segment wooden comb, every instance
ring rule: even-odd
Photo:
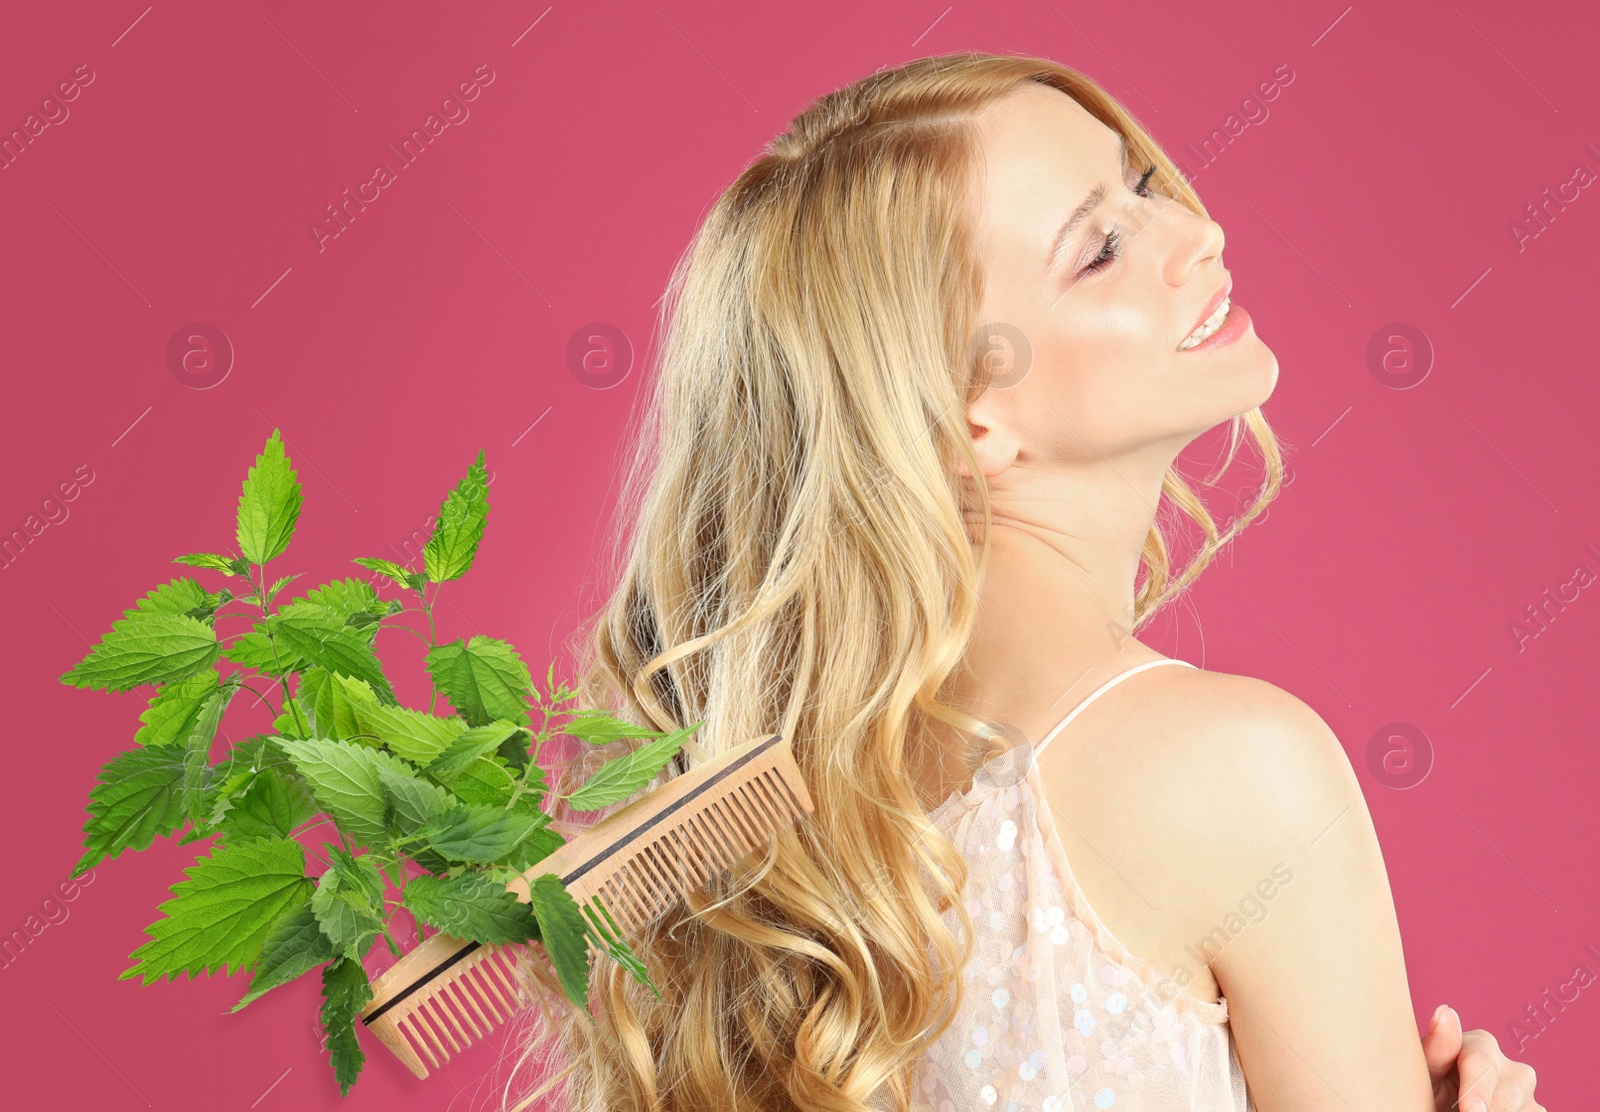
[[[757,738],[688,771],[588,827],[506,886],[519,901],[530,902],[529,882],[543,874],[556,873],[576,902],[587,910],[598,896],[625,939],[669,909],[686,893],[754,851],[784,827],[814,809],[788,742],[780,735]],[[362,1022],[419,1078],[505,1021],[521,1004],[514,976],[515,953],[528,944],[488,945],[436,933],[415,947],[373,982],[373,998],[361,1014]]]

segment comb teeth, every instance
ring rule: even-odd
[[[406,960],[414,955],[436,959],[426,964],[436,965],[466,951],[443,972],[414,989],[397,1006],[364,1016],[368,1027],[419,1077],[427,1077],[429,1066],[437,1068],[453,1054],[486,1037],[516,1011],[521,999],[515,985],[514,968],[508,972],[506,962],[513,961],[520,946],[487,947],[436,933],[406,955]]]
[[[576,881],[569,890],[580,903],[587,904],[590,896],[597,896],[625,933],[640,929],[675,904],[685,890],[701,886],[712,875],[729,868],[756,849],[776,829],[807,812],[786,788],[776,771],[769,771],[717,798],[708,798],[697,808],[685,810],[679,820],[636,848],[630,861],[616,868],[608,880],[590,886]]]
[[[814,809],[787,741],[777,735],[757,738],[679,776],[586,829],[506,886],[520,901],[529,902],[529,884],[540,875],[556,874],[592,923],[611,933],[591,904],[597,896],[624,938],[639,932],[689,892],[768,842],[773,834]],[[481,945],[440,933],[428,937],[373,982],[373,998],[362,1012],[362,1021],[419,1079],[488,1035],[525,1003],[517,985],[515,962],[526,945]]]

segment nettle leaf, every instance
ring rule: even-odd
[[[385,814],[388,801],[380,774],[386,769],[397,775],[414,776],[414,768],[392,755],[355,743],[325,739],[280,739],[279,743],[310,786],[317,801],[344,831],[364,845],[378,845],[386,842]]]
[[[459,771],[479,758],[497,752],[503,742],[515,734],[527,732],[515,723],[501,719],[481,727],[472,727],[461,732],[446,749],[425,766],[424,772],[441,775]]]
[[[316,814],[316,805],[311,790],[303,780],[277,768],[266,768],[254,774],[248,788],[233,804],[221,821],[221,830],[224,841],[231,842],[256,837],[287,837],[298,827]]]
[[[425,766],[435,759],[468,728],[466,721],[457,717],[441,717],[399,706],[382,706],[367,704],[353,707],[359,731],[377,736],[386,748],[410,762]]]
[[[155,613],[163,613],[179,616],[205,604],[207,592],[195,579],[180,576],[150,591],[129,610],[125,610],[123,616],[129,618]]]
[[[255,605],[271,605],[277,595],[287,584],[300,577],[301,573],[294,573],[282,577],[274,582],[267,591],[264,604],[259,599],[255,601]]]
[[[597,897],[591,897],[587,904],[579,906],[587,921],[589,939],[599,952],[611,958],[633,976],[635,980],[649,988],[659,1001],[661,994],[659,989],[653,984],[643,963],[622,936],[620,929],[609,911]]]
[[[481,757],[461,768],[447,773],[428,773],[465,803],[488,807],[506,807],[514,793],[516,781],[507,768],[491,758]]]
[[[388,578],[398,586],[410,588],[420,593],[424,591],[427,581],[424,576],[411,572],[391,561],[380,558],[354,558],[353,562]]]
[[[211,782],[210,752],[225,709],[240,686],[239,678],[233,674],[208,696],[197,716],[186,741],[184,754],[185,770],[183,786],[184,806],[189,819],[197,828],[203,824],[207,811],[205,793]]]
[[[539,939],[539,925],[529,904],[518,901],[502,883],[482,873],[467,872],[452,878],[418,876],[408,882],[403,893],[403,904],[422,922],[463,940],[498,945]]]
[[[336,739],[361,740],[363,744],[375,747],[379,744],[376,740],[354,739],[352,735],[364,733],[358,722],[357,706],[378,707],[377,696],[366,682],[316,668],[308,668],[300,674],[295,696],[296,701],[308,718],[312,736]]]
[[[119,980],[141,975],[146,985],[164,976],[171,980],[183,971],[193,977],[203,969],[209,974],[224,966],[231,973],[254,966],[272,921],[288,907],[308,904],[314,882],[304,874],[304,850],[293,840],[261,838],[218,848],[211,857],[201,857],[172,888],[173,897],[159,906],[165,917],[145,929],[150,939],[130,955],[137,963],[119,975]]]
[[[598,810],[632,795],[646,786],[681,748],[683,744],[702,724],[696,723],[650,742],[629,754],[612,759],[603,764],[587,782],[569,797],[568,802],[573,809],[581,811]]]
[[[482,449],[461,482],[446,497],[441,507],[433,533],[424,548],[424,565],[427,578],[436,583],[458,578],[471,568],[484,532],[488,507],[487,472],[483,462],[483,454]]]
[[[318,667],[368,682],[382,704],[394,705],[396,699],[374,653],[367,634],[346,624],[342,615],[328,607],[305,601],[297,601],[269,619],[271,633],[292,651]]]
[[[457,806],[457,799],[444,789],[421,779],[384,768],[378,773],[386,805],[386,824],[395,836],[412,834],[429,821]]]
[[[494,863],[509,868],[520,873],[546,858],[557,849],[566,844],[566,840],[547,825],[542,825],[504,857]]]
[[[310,734],[309,725],[309,715],[299,707],[297,701],[291,697],[285,697],[283,709],[273,723],[273,728],[277,735],[283,738],[300,739]],[[302,723],[306,728],[302,730]]]
[[[382,617],[394,612],[390,602],[380,599],[370,584],[358,578],[350,577],[342,580],[334,580],[308,592],[304,601],[323,606],[343,616],[348,624],[367,630],[368,640],[376,630],[369,628]]]
[[[188,678],[211,665],[221,652],[213,628],[196,619],[156,609],[120,619],[85,658],[59,678],[63,684],[123,692],[145,683],[170,683]]]
[[[279,431],[275,428],[244,482],[237,513],[237,541],[239,550],[249,562],[264,564],[282,553],[290,542],[303,499],[296,474],[285,455]]]
[[[321,1017],[336,1078],[343,1096],[347,1095],[362,1069],[364,1058],[355,1029],[355,1023],[361,1011],[372,1000],[372,989],[361,961],[345,957],[328,965],[323,972],[323,1001]]]
[[[525,694],[531,683],[530,673],[514,647],[506,641],[478,635],[466,642],[458,641],[434,646],[428,653],[425,663],[434,685],[472,726],[486,725],[497,719],[505,719],[525,727],[530,725],[529,712]]]
[[[191,617],[210,625],[214,624],[215,611],[234,597],[231,591],[225,587],[215,593],[206,593],[200,604],[184,612],[186,616]]]
[[[570,721],[561,727],[561,732],[595,746],[607,744],[621,738],[662,736],[662,732],[623,721],[602,710],[588,709],[575,712]]]
[[[239,634],[224,647],[223,654],[227,659],[241,667],[269,676],[285,676],[308,667],[307,662],[281,641],[275,643],[266,631],[270,628],[270,619],[261,619],[252,630]]]
[[[416,832],[415,837],[449,860],[481,864],[497,863],[549,820],[543,815],[503,809],[459,805],[429,820]]]
[[[134,749],[116,756],[98,772],[99,785],[92,791],[88,808],[90,817],[84,827],[86,851],[70,875],[76,878],[104,859],[116,857],[124,848],[146,849],[156,835],[170,834],[183,822],[184,812],[182,796],[183,750],[171,747]]]
[[[379,870],[366,856],[356,857],[337,847],[329,846],[330,867],[319,879],[311,900],[311,908],[323,932],[340,954],[360,960],[383,928],[384,895],[385,881]]]
[[[178,557],[174,562],[202,568],[218,570],[230,575],[248,577],[249,573],[248,561],[241,558],[231,558],[215,554],[197,553]]]
[[[203,826],[212,833],[231,810],[241,793],[247,789],[257,774],[248,768],[230,770],[231,766],[225,761],[211,768],[209,782],[204,790],[202,808],[206,816]]]
[[[538,876],[529,885],[532,906],[538,923],[541,939],[569,999],[586,1010],[589,975],[587,947],[589,929],[577,904],[555,874],[546,873]]]
[[[237,1012],[269,990],[300,976],[316,966],[340,956],[321,928],[309,905],[295,905],[283,912],[268,929],[263,941],[260,959],[256,967],[247,993],[230,1011]]]
[[[201,671],[183,680],[167,683],[160,688],[140,717],[143,724],[136,732],[134,742],[147,748],[187,741],[196,719],[210,696],[218,690],[220,677],[213,668]]]

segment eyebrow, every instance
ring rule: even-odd
[[[1075,230],[1105,199],[1108,189],[1103,182],[1095,186],[1084,200],[1073,210],[1054,237],[1045,260],[1046,271],[1055,269],[1067,241]],[[1121,167],[1126,171],[1129,154],[1126,136],[1119,134],[1118,138]]]

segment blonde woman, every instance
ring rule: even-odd
[[[630,525],[614,590],[582,640],[584,697],[658,730],[705,722],[672,773],[764,732],[789,737],[817,808],[801,829],[633,942],[662,992],[659,1000],[610,961],[595,963],[594,1012],[532,1033],[522,1063],[547,1076],[519,1090],[523,1108],[552,1088],[577,1112],[920,1109],[949,1112],[1430,1110],[1535,1110],[1532,1072],[1445,1009],[1419,1045],[1385,867],[1360,788],[1336,736],[1302,700],[1259,679],[1211,672],[1159,656],[1131,635],[1190,582],[1280,489],[1280,454],[1261,410],[1279,366],[1232,295],[1222,232],[1168,157],[1123,108],[1084,75],[1044,59],[971,53],[929,58],[875,74],[810,105],[718,199],[671,280],[657,376],[617,520]],[[1246,510],[1222,530],[1173,464],[1186,445],[1221,422],[1260,450],[1266,481]],[[1206,541],[1176,574],[1156,514],[1163,501],[1201,526]],[[559,1010],[559,992],[532,966],[529,987]]]

